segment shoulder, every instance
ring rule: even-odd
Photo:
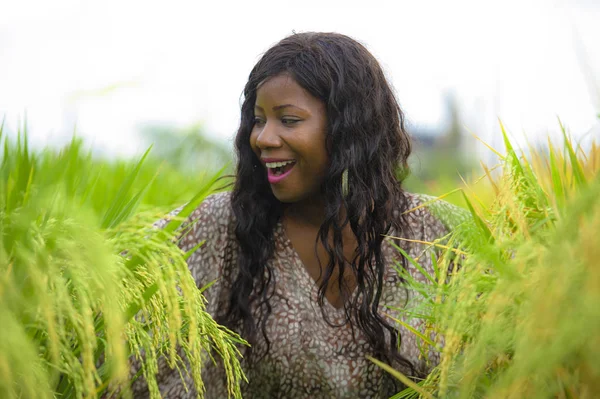
[[[231,276],[231,267],[234,263],[232,260],[235,252],[233,243],[235,242],[235,227],[233,221],[231,207],[231,192],[221,192],[209,196],[194,210],[183,224],[179,246],[186,253],[192,253],[187,260],[190,271],[198,287],[200,288],[213,281],[217,282],[214,289],[205,292],[205,296],[209,302],[208,309],[212,315],[216,315],[221,300],[219,296],[224,288],[223,278],[229,282],[228,276]]]
[[[185,251],[190,250],[200,242],[204,240],[212,240],[227,235],[231,232],[232,228],[231,192],[221,192],[207,196],[202,202],[185,220],[180,229],[180,247]],[[185,204],[170,212],[166,217],[154,223],[154,226],[160,229],[165,227],[168,222],[179,215],[185,206]]]
[[[182,243],[182,249],[188,250],[195,246],[198,242],[205,240],[210,241],[214,244],[218,242],[223,242],[223,238],[230,235],[232,231],[231,192],[220,192],[209,196],[190,214],[184,226],[186,233]]]
[[[406,208],[405,212],[406,220],[414,234],[419,236],[426,241],[430,241],[441,237],[452,231],[469,217],[466,210],[441,199],[425,194],[405,192],[406,204]]]
[[[205,198],[203,202],[199,205],[197,209],[192,212],[189,217],[190,221],[200,221],[209,220],[216,223],[216,225],[221,226],[229,224],[232,215],[231,206],[231,192],[227,191],[213,194]]]

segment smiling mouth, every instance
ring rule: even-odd
[[[296,161],[292,160],[291,161],[275,162],[268,162],[264,165],[267,167],[267,176],[269,183],[274,184],[279,182],[288,176],[292,170],[295,165]]]
[[[266,163],[266,167],[268,168],[268,174],[274,176],[280,176],[288,172],[292,169],[295,164],[295,161],[291,160],[293,161],[275,162],[270,162]]]

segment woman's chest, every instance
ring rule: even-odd
[[[270,311],[265,324],[265,336],[259,335],[248,361],[248,377],[252,384],[247,389],[259,386],[278,397],[292,394],[298,397],[378,397],[393,394],[394,387],[387,376],[367,358],[372,352],[365,336],[359,328],[347,322],[346,311],[333,306],[325,299],[321,307],[318,302],[318,286],[296,256],[280,256],[274,258],[270,265],[274,282],[269,301]],[[400,282],[396,272],[386,272],[379,311],[384,317],[391,312],[389,307],[400,306],[406,302],[406,290],[399,289]],[[257,311],[258,318],[265,315]]]

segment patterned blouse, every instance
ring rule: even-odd
[[[277,282],[270,303],[273,310],[266,323],[266,332],[270,341],[270,349],[264,358],[266,343],[259,332],[252,355],[241,360],[248,382],[242,385],[243,398],[386,398],[396,393],[398,389],[387,374],[365,357],[371,354],[369,345],[361,331],[345,323],[344,308],[339,309],[324,301],[324,310],[330,322],[325,320],[317,302],[318,286],[305,268],[279,222],[274,233],[275,251],[270,261]],[[202,287],[213,280],[217,282],[204,292],[208,302],[207,310],[215,318],[227,310],[231,286],[236,273],[229,265],[235,265],[238,255],[229,192],[211,195],[189,217],[195,221],[193,229],[180,243],[184,252],[190,250],[202,240],[207,240],[187,261],[198,287]],[[399,259],[400,253],[384,240],[383,252],[387,262],[380,312],[395,315],[387,306],[400,308],[418,294],[402,287],[392,262]],[[412,236],[403,238],[425,241],[433,241],[449,232],[447,226],[425,206],[406,214]],[[159,362],[158,382],[163,398],[196,398],[193,382],[188,381],[189,392],[184,389],[178,370],[170,370],[165,362]],[[209,361],[203,369],[203,378],[206,387],[205,398],[228,398],[223,369]],[[419,368],[425,368],[414,334],[402,325],[399,329],[402,339],[400,354]],[[433,270],[430,258],[422,255],[425,245],[403,241],[396,241],[413,258],[419,257],[420,265],[433,276]],[[409,210],[419,206],[432,197],[407,193]],[[141,377],[133,385],[134,397],[149,397],[145,383]],[[426,281],[425,277],[410,263],[407,270],[418,280]],[[423,322],[417,319],[406,320],[415,329],[422,329]],[[392,365],[401,371],[410,373],[398,365]],[[434,362],[439,360],[434,353]]]

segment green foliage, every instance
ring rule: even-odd
[[[0,127],[0,140],[4,140],[0,174],[0,398],[94,397],[111,393],[128,395],[130,382],[141,375],[147,380],[152,397],[159,397],[155,376],[160,356],[183,371],[183,357],[190,361],[189,371],[201,396],[203,384],[201,370],[209,352],[219,354],[227,371],[230,395],[240,397],[239,382],[243,380],[237,347],[246,343],[235,334],[216,324],[205,311],[205,302],[186,266],[187,256],[176,245],[182,221],[213,189],[222,187],[229,181],[195,173],[175,163],[156,160],[147,152],[136,162],[94,159],[77,138],[61,151],[31,152],[24,133],[14,143],[5,138]],[[600,232],[600,149],[595,143],[586,151],[573,145],[561,124],[564,140],[561,146],[549,144],[547,153],[532,151],[528,158],[514,150],[503,128],[506,149],[498,175],[486,167],[483,180],[451,191],[457,203],[465,204],[468,214],[451,235],[429,245],[442,252],[425,284],[404,273],[404,280],[424,298],[403,309],[405,316],[425,319],[425,330],[415,330],[425,359],[433,348],[442,352],[442,361],[425,380],[415,384],[383,364],[379,365],[410,386],[396,398],[426,397],[591,398],[600,395],[600,270],[596,266],[600,254],[597,243]],[[181,212],[162,229],[151,227],[169,211],[187,201]]]
[[[449,118],[449,125],[441,131],[435,132],[417,129],[409,131],[414,138],[412,153],[408,160],[410,171],[405,181],[406,171],[398,174],[401,179],[406,190],[415,193],[423,193],[438,196],[453,190],[460,182],[461,176],[468,176],[479,172],[478,160],[473,157],[467,137],[464,133],[456,98],[452,95],[446,95],[446,107]],[[445,197],[445,200],[459,206],[464,206],[461,195],[450,195]]]
[[[134,359],[135,369],[146,378],[152,398],[160,397],[155,379],[158,358],[165,357],[171,367],[183,368],[185,357],[190,363],[190,374],[201,397],[203,384],[200,370],[210,352],[218,353],[227,372],[230,395],[240,397],[239,382],[244,378],[239,363],[238,345],[246,344],[240,337],[217,324],[205,310],[205,300],[187,268],[186,255],[176,245],[179,227],[187,215],[209,194],[217,179],[159,173],[157,163],[145,163],[147,153],[137,162],[112,162],[95,160],[83,151],[81,142],[75,139],[58,154],[49,150],[33,154],[28,147],[25,131],[14,144],[4,137],[0,127],[0,137],[4,142],[0,179],[0,366],[0,398],[95,397],[104,393],[119,391],[127,396],[130,379],[130,359]],[[152,223],[164,217],[165,210],[192,198],[177,217],[173,217],[165,229],[152,228]]]
[[[145,126],[141,131],[142,138],[154,147],[153,151],[151,156],[164,162],[174,169],[187,172],[201,169],[213,173],[219,170],[223,165],[230,164],[232,160],[232,152],[221,143],[207,138],[201,124],[194,124],[187,127],[179,128],[166,125],[155,125]],[[231,174],[231,169],[228,165],[226,172]]]
[[[576,150],[562,126],[564,141],[561,148],[550,145],[548,154],[533,151],[529,157],[517,154],[504,132],[506,151],[501,164],[502,172],[495,179],[486,168],[487,189],[492,191],[492,200],[485,203],[468,186],[463,193],[471,216],[457,227],[446,243],[429,243],[443,251],[436,268],[435,283],[424,284],[408,279],[409,286],[423,294],[423,301],[406,310],[406,315],[416,315],[426,320],[426,330],[418,333],[423,347],[442,351],[442,360],[425,381],[400,393],[395,397],[492,398],[591,398],[600,396],[600,272],[597,265],[600,254],[598,239],[600,235],[600,152],[595,143],[586,151]],[[430,336],[437,337],[436,342],[431,342]]]

